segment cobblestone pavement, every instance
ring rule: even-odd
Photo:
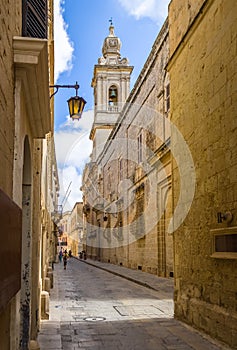
[[[124,267],[89,260],[83,261],[73,258],[68,261],[67,271],[63,269],[62,263],[55,264],[54,275],[54,287],[50,293],[50,319],[42,322],[38,340],[41,350],[91,350],[180,350],[213,350],[228,349],[173,318],[173,280],[162,278],[140,271],[131,270]]]

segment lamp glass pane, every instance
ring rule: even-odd
[[[70,116],[72,119],[80,119],[82,113],[86,102],[82,97],[76,96],[75,97],[71,97],[68,101],[69,110]]]
[[[71,97],[68,101],[68,104],[70,116],[72,115],[73,109],[73,101]]]

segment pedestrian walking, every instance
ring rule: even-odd
[[[61,263],[63,255],[62,248],[61,249],[58,256],[59,256],[59,262]]]
[[[64,269],[66,270],[68,256],[66,250],[63,256]]]

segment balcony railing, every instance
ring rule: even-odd
[[[115,113],[119,112],[119,108],[117,104],[112,104],[114,105],[108,105],[108,112],[117,112]]]

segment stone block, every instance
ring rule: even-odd
[[[50,271],[48,271],[47,276],[48,279],[49,277],[50,281],[50,288],[53,288],[53,274],[52,270]]]
[[[41,294],[41,319],[49,319],[49,293],[46,291],[42,291]]]
[[[37,341],[35,340],[30,340],[29,345],[29,350],[40,350],[40,347]]]
[[[46,277],[45,280],[45,291],[47,291],[49,293],[50,292],[51,282],[49,277]]]

